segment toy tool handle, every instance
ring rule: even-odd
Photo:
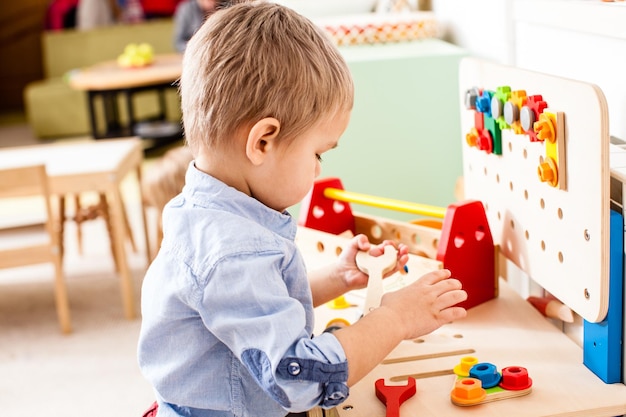
[[[377,256],[372,256],[365,252],[358,252],[356,258],[356,262],[359,269],[363,272],[369,275],[365,302],[364,306],[363,315],[367,314],[373,309],[379,306],[383,293],[383,275],[393,269],[397,261],[397,251],[391,244],[384,247],[384,254]]]
[[[327,198],[339,201],[362,204],[371,206],[381,208],[421,215],[439,218],[443,218],[446,212],[446,208],[415,203],[375,196],[368,195],[332,188],[326,188],[323,195]]]
[[[400,407],[405,401],[416,393],[416,380],[412,377],[408,377],[407,385],[401,386],[395,386],[393,385],[389,386],[385,385],[384,379],[378,379],[375,383],[375,390],[377,398],[386,405],[386,417],[400,417]]]

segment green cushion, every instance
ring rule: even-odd
[[[24,98],[26,115],[35,135],[40,138],[50,138],[91,134],[86,92],[71,89],[63,79],[69,71],[82,68],[115,58],[122,53],[125,46],[130,43],[150,43],[157,54],[174,52],[173,41],[173,19],[164,19],[129,25],[115,25],[86,31],[68,30],[57,32],[45,32],[42,37],[44,74],[49,78],[27,84],[24,93]],[[157,110],[156,98],[149,91],[136,96],[134,103],[137,119],[154,116]],[[180,121],[180,108],[178,96],[174,88],[166,94],[166,104],[168,121]],[[120,99],[120,112],[122,122],[126,122],[125,103]],[[103,115],[98,105],[96,115],[99,127],[103,122]]]
[[[84,92],[72,90],[62,78],[53,78],[46,80],[33,82],[27,85],[24,92],[24,98],[26,115],[33,132],[37,137],[46,138],[66,136],[85,135],[90,132],[86,96]]]

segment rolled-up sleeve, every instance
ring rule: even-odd
[[[341,403],[348,395],[347,379],[348,371],[345,354],[338,340],[330,332],[311,338],[313,326],[313,306],[305,268],[299,256],[286,256],[283,251],[272,250],[250,253],[238,249],[235,255],[220,259],[210,270],[205,282],[198,282],[202,295],[197,308],[206,327],[239,358],[256,384],[287,411],[305,411],[317,406],[328,408]]]

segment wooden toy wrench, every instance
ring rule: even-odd
[[[384,404],[386,405],[386,417],[400,417],[400,405],[416,393],[416,382],[414,378],[410,377],[409,376],[407,385],[395,386],[386,386],[383,378],[379,379],[375,382],[375,389],[377,398]]]
[[[356,254],[356,262],[359,269],[363,272],[369,275],[365,302],[363,311],[363,315],[367,314],[373,309],[379,306],[383,293],[383,276],[388,272],[393,269],[397,261],[397,251],[391,244],[384,247],[384,253],[379,256],[372,256],[368,253],[363,251]]]

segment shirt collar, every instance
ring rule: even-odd
[[[297,223],[287,211],[280,212],[265,205],[259,201],[211,176],[197,169],[192,161],[187,169],[183,191],[184,196],[196,205],[207,208],[227,211],[258,223],[285,238],[294,241],[297,229]]]

